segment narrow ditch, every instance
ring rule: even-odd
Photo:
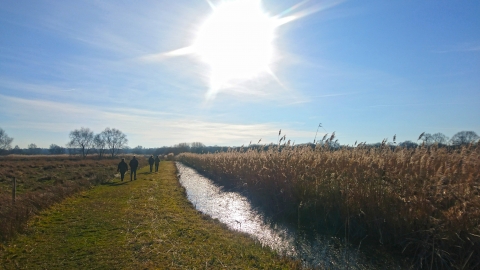
[[[201,175],[191,168],[179,162],[176,162],[181,185],[186,189],[187,197],[197,210],[214,218],[227,225],[230,229],[246,233],[264,246],[268,246],[281,254],[302,260],[304,266],[334,269],[402,269],[393,259],[384,257],[376,259],[366,255],[363,251],[357,248],[350,247],[344,243],[343,239],[318,234],[313,237],[305,237],[305,233],[288,227],[284,224],[272,222],[268,218],[252,207],[247,198],[236,192],[225,192],[211,180]]]

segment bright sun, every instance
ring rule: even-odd
[[[211,4],[210,0],[206,0],[214,11],[205,21],[198,31],[195,42],[189,46],[163,53],[150,55],[142,58],[148,61],[165,58],[193,54],[197,56],[210,67],[209,82],[210,86],[206,95],[206,99],[213,99],[220,91],[237,86],[258,76],[267,74],[278,80],[272,71],[273,59],[276,54],[273,44],[276,28],[280,26],[330,7],[340,2],[336,0],[326,1],[322,4],[318,4],[308,7],[304,7],[310,0],[304,0],[273,17],[265,13],[262,9],[261,0],[220,0],[218,7]]]
[[[251,78],[265,72],[269,72],[269,67],[272,61],[274,50],[273,45],[274,35],[274,31],[278,24],[274,19],[270,17],[262,11],[260,0],[233,0],[235,1],[222,2],[222,4],[214,8],[214,12],[205,22],[198,33],[197,38],[193,46],[195,53],[199,55],[201,59],[209,65],[211,69],[210,84],[210,90],[206,97],[212,97],[221,89],[225,87],[233,80],[242,80]]]

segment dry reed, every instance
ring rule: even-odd
[[[252,199],[266,210],[296,221],[301,226],[313,226],[344,234],[347,238],[358,241],[363,239],[402,251],[411,258],[415,268],[480,268],[480,148],[478,144],[464,146],[458,149],[451,149],[434,146],[409,149],[400,147],[392,148],[384,143],[378,148],[367,147],[363,143],[354,148],[348,147],[333,149],[326,145],[290,147],[286,142],[282,147],[272,146],[265,150],[250,148],[212,154],[180,154],[179,160],[205,174],[221,184],[239,187],[247,192]]]

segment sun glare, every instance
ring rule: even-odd
[[[237,87],[245,87],[242,83],[266,74],[282,85],[272,70],[273,60],[277,53],[274,48],[275,30],[280,26],[339,4],[341,0],[322,1],[322,4],[306,5],[312,0],[304,0],[274,16],[269,16],[262,8],[261,0],[217,0],[221,3],[215,7],[210,0],[206,0],[212,8],[213,12],[206,19],[198,31],[194,43],[189,46],[163,53],[149,55],[141,58],[145,61],[160,61],[168,57],[174,57],[186,55],[195,55],[210,67],[209,76],[209,89],[206,95],[206,99],[214,99],[219,92]]]
[[[210,89],[206,97],[214,97],[220,89],[224,88],[234,80],[238,80],[249,79],[265,72],[269,72],[269,67],[272,61],[274,50],[273,44],[274,36],[274,31],[277,25],[276,21],[263,12],[260,0],[237,0],[225,2],[215,8],[210,17],[203,24],[198,33],[196,41],[193,46],[196,54],[198,54],[203,61],[209,65],[211,69],[210,82]]]

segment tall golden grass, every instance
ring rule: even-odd
[[[113,159],[81,158],[64,155],[54,156],[27,156],[17,155],[0,157],[0,240],[7,240],[17,232],[22,231],[29,218],[52,205],[75,193],[89,188],[95,185],[106,183],[115,177],[119,158]],[[17,183],[17,194],[15,204],[12,200],[12,181],[15,176]],[[146,163],[144,158],[139,157],[140,166]]]
[[[464,146],[456,149],[441,148],[435,145],[408,149],[400,147],[392,148],[384,143],[378,148],[362,146],[333,149],[326,144],[322,146],[272,146],[266,150],[248,148],[213,154],[182,154],[178,157],[180,161],[195,168],[221,184],[239,187],[247,191],[251,198],[266,209],[296,222],[301,226],[312,226],[330,230],[358,242],[363,239],[404,252],[411,258],[413,267],[441,269],[455,268],[472,269],[480,266],[480,144]]]

